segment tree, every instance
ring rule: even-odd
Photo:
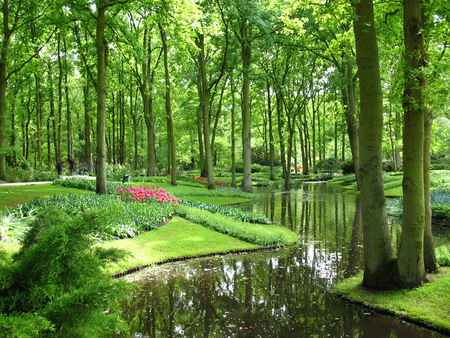
[[[403,154],[404,159],[403,196],[404,201],[401,244],[399,250],[397,264],[398,273],[396,282],[402,287],[415,287],[421,285],[426,279],[423,254],[425,209],[424,204],[424,175],[423,171],[424,145],[424,115],[422,91],[423,85],[423,79],[422,68],[425,64],[424,54],[423,29],[421,11],[421,0],[404,0],[404,6],[403,23],[405,51],[405,84],[403,96],[404,119]]]
[[[382,147],[383,105],[377,43],[372,0],[362,0],[354,4],[356,16],[354,24],[356,51],[356,57],[358,68],[360,92],[360,113],[359,124],[360,134],[359,143],[360,181],[362,216],[364,236],[364,274],[363,285],[373,288],[389,288],[393,285],[391,277],[392,257],[391,239],[389,235],[382,172]]]

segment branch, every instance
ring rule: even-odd
[[[6,77],[7,80],[14,74],[18,72],[34,58],[37,56],[44,47],[49,42],[51,38],[58,29],[59,28],[55,28],[51,34],[49,36],[43,45],[28,59],[20,66],[9,73]]]

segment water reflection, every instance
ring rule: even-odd
[[[248,207],[267,214],[275,223],[283,224],[298,232],[300,239],[299,246],[271,252],[227,256],[210,259],[200,259],[154,268],[128,277],[143,286],[133,297],[123,316],[131,325],[130,337],[139,332],[144,337],[407,337],[441,337],[442,335],[375,314],[340,299],[330,292],[331,287],[341,279],[358,273],[362,264],[361,235],[361,215],[356,197],[342,194],[334,188],[328,189],[326,185],[308,185],[296,192],[263,191],[264,199]]]

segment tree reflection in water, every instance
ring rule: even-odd
[[[131,324],[130,336],[137,332],[146,337],[375,337],[440,337],[444,335],[405,324],[388,317],[375,314],[340,299],[330,292],[333,285],[341,279],[358,273],[362,262],[361,237],[361,215],[356,202],[356,197],[328,191],[326,185],[304,187],[300,191],[287,193],[269,192],[262,201],[251,206],[256,211],[265,213],[274,223],[283,224],[299,232],[299,246],[268,252],[240,255],[232,255],[208,259],[200,259],[153,268],[128,277],[143,285],[133,296],[122,316]],[[351,232],[347,227],[352,224]]]

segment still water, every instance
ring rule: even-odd
[[[274,224],[291,228],[299,234],[299,245],[281,250],[200,259],[148,269],[127,277],[143,285],[132,297],[129,307],[124,311],[123,316],[132,325],[129,337],[375,337],[442,337],[446,336],[392,318],[374,313],[338,298],[332,292],[333,285],[344,278],[359,273],[362,262],[362,250],[360,242],[362,233],[357,197],[349,194],[343,194],[340,187],[310,183],[292,191],[272,190],[267,188],[256,190],[263,198],[253,203],[239,207],[268,215]],[[391,233],[395,237],[395,225]]]

